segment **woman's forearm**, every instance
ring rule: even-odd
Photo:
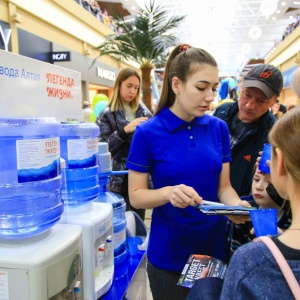
[[[151,190],[147,188],[143,189],[138,189],[130,191],[129,192],[130,201],[131,205],[137,209],[149,209],[157,207],[165,204],[169,202],[169,198],[170,191],[172,187],[167,187],[169,186],[158,189],[152,190]]]

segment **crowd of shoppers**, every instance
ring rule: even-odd
[[[284,32],[282,37],[282,41],[294,30],[298,27],[300,20],[300,14],[297,14],[294,22],[290,23],[286,28]]]
[[[296,195],[300,185],[300,168],[295,150],[298,145],[297,130],[300,126],[300,109],[295,109],[278,120],[270,110],[276,102],[283,86],[283,78],[279,69],[269,64],[261,64],[252,68],[243,78],[238,101],[225,103],[217,108],[213,116],[206,114],[213,100],[219,82],[217,64],[214,58],[205,50],[182,44],[174,48],[169,57],[165,69],[161,95],[154,117],[139,101],[140,77],[137,72],[129,68],[122,70],[117,78],[112,97],[108,105],[99,115],[96,122],[100,128],[100,141],[108,142],[112,154],[114,170],[129,170],[128,177],[112,178],[110,189],[118,185],[130,208],[138,210],[152,209],[151,226],[147,252],[147,271],[151,290],[154,300],[206,299],[197,296],[197,285],[191,290],[176,284],[190,254],[198,253],[212,256],[230,263],[224,284],[219,282],[219,299],[240,299],[250,294],[257,300],[275,273],[278,284],[282,284],[283,278],[274,264],[272,255],[263,243],[251,243],[250,224],[242,225],[250,218],[238,216],[213,216],[200,213],[195,207],[205,199],[230,205],[249,206],[249,202],[240,199],[252,192],[254,204],[262,208],[273,206],[279,208],[278,225],[285,231],[282,235],[273,239],[295,271],[300,261],[300,245],[291,240],[298,235],[292,231],[300,230],[295,217],[299,213]],[[273,145],[271,166],[273,186],[256,167],[259,154],[268,138]],[[229,244],[236,246],[232,238],[242,233],[244,237],[229,262]],[[282,199],[290,200],[293,217],[291,222],[288,202]],[[290,149],[293,153],[289,153],[288,144],[291,140],[297,144]],[[289,134],[283,135],[283,128],[288,128]],[[294,76],[292,87],[298,87]],[[287,296],[289,292],[288,286],[283,289]],[[245,266],[240,263],[247,257],[247,262]],[[256,198],[255,193],[259,188],[261,193]],[[249,291],[251,286],[256,286],[255,291]],[[296,277],[300,280],[300,275],[296,270]],[[149,187],[149,178],[154,186]],[[231,231],[226,231],[226,222]],[[299,167],[298,171],[289,166]],[[260,260],[253,260],[260,255]]]
[[[74,0],[81,5],[88,11],[106,25],[107,27],[116,32],[118,31],[118,28],[116,24],[116,20],[110,15],[109,15],[107,10],[104,8],[105,9],[101,9],[101,8],[98,1],[94,0]]]
[[[201,275],[202,279],[197,280],[191,290],[186,300],[233,299],[274,299],[279,297],[281,299],[299,299],[300,265],[300,220],[299,216],[300,210],[299,201],[300,179],[300,170],[299,153],[300,141],[299,137],[300,127],[300,108],[295,108],[287,113],[275,123],[270,132],[268,137],[272,147],[272,153],[270,165],[271,172],[271,176],[260,172],[260,176],[265,176],[265,180],[271,183],[278,193],[281,199],[288,199],[291,209],[292,216],[291,225],[277,236],[272,237],[268,242],[284,256],[276,260],[269,248],[264,242],[260,241],[247,243],[235,251],[226,271],[224,282],[219,278],[206,278],[207,270]],[[287,272],[290,267],[291,271],[289,276],[283,275],[283,268]],[[299,79],[300,69],[298,69],[293,77]],[[279,267],[279,263],[287,263],[286,267]]]

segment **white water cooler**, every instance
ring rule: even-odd
[[[66,208],[59,222],[62,223],[76,224],[82,226],[83,254],[83,274],[84,282],[83,286],[84,300],[96,300],[108,291],[112,284],[114,272],[114,257],[113,234],[113,210],[111,204],[90,202],[88,204],[70,207]]]
[[[69,300],[80,299],[80,286],[82,283],[82,229],[79,225],[56,224],[45,232],[37,236],[21,239],[0,239],[0,300],[61,300],[65,299]],[[76,298],[73,290],[76,290]]]

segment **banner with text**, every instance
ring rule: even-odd
[[[55,117],[58,121],[63,122],[74,119],[81,121],[82,102],[81,81],[81,74],[78,72],[16,54],[6,51],[0,50],[0,116],[5,117],[22,117],[26,116],[47,117]]]

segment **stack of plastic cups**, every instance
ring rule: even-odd
[[[106,203],[110,203],[113,207],[113,221],[114,233],[113,237],[114,245],[114,261],[115,265],[119,265],[127,258],[126,241],[126,218],[125,214],[126,208],[126,203],[124,199],[121,195],[111,192],[107,190],[107,185],[109,181],[109,177],[112,172],[111,161],[111,154],[108,150],[108,144],[103,142],[98,144],[99,162],[100,170],[99,175],[100,193],[98,199],[95,201]]]
[[[60,169],[60,143],[59,138],[61,130],[61,124],[54,118],[20,117],[21,118],[14,117],[12,118],[0,118],[0,237],[13,239],[33,236],[42,233],[54,225],[60,218],[63,212],[63,205],[60,192],[62,184],[62,179]]]
[[[87,208],[91,202],[98,197],[100,189],[98,178],[99,167],[98,160],[98,143],[99,127],[94,123],[62,123],[62,130],[60,138],[61,146],[61,157],[66,161],[65,176],[65,181],[62,190],[62,198],[66,206],[70,208]]]

